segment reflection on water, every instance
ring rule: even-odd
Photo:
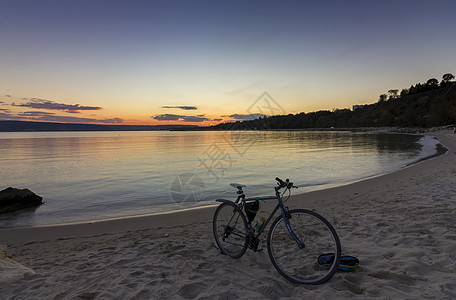
[[[423,155],[417,136],[339,132],[267,131],[233,131],[169,132],[154,131],[150,132],[74,132],[0,133],[0,163],[2,167],[0,189],[8,187],[27,188],[44,197],[45,204],[32,213],[22,213],[0,217],[0,227],[74,222],[150,213],[159,211],[178,209],[182,207],[173,202],[170,193],[171,182],[184,173],[197,175],[205,183],[204,199],[198,199],[198,205],[206,204],[221,196],[235,197],[227,183],[238,182],[248,185],[246,189],[247,195],[271,194],[275,176],[292,179],[297,185],[306,185],[303,191],[345,183],[392,170],[411,162]]]

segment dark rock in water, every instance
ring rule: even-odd
[[[10,187],[1,191],[0,192],[0,213],[7,213],[22,209],[27,208],[38,206],[42,204],[42,200],[43,198],[39,196],[27,189],[18,189]]]

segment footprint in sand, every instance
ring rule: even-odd
[[[332,285],[335,289],[341,291],[345,291],[347,290],[355,294],[357,294],[359,295],[364,293],[364,288],[363,288],[357,283],[351,282],[345,279],[341,280],[334,281],[334,282]]]
[[[415,283],[416,279],[408,275],[404,274],[400,274],[384,271],[379,271],[381,272],[376,272],[369,275],[375,278],[381,279],[392,280],[396,282],[401,284],[410,285]]]
[[[202,291],[206,289],[206,284],[199,282],[195,283],[193,283],[187,284],[180,288],[178,292],[177,291],[178,294],[186,299],[192,299],[198,296]]]

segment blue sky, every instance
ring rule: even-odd
[[[443,73],[456,73],[454,28],[456,24],[456,4],[451,1],[178,1],[6,1],[0,0],[0,92],[1,118],[77,122],[141,124],[187,123],[196,124],[214,124],[231,116],[247,114],[248,107],[266,90],[287,113],[308,112],[322,109],[347,108],[353,105],[375,102],[380,94],[392,89],[401,89],[433,77],[440,79]],[[67,110],[66,106],[94,107],[98,109]],[[186,106],[196,107],[191,110],[179,108]],[[167,122],[166,115],[173,115]]]

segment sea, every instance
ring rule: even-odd
[[[140,131],[104,132],[87,131],[79,132],[0,132],[0,190],[9,187],[26,188],[43,197],[44,204],[36,208],[0,215],[0,228],[79,223],[154,214],[211,205],[215,205],[215,198],[236,199],[236,191],[229,183],[238,183],[246,185],[245,192],[247,196],[274,195],[275,177],[289,180],[299,187],[294,193],[300,193],[343,185],[394,171],[414,163],[435,153],[438,141],[428,136],[381,133],[370,133],[327,131]]]

